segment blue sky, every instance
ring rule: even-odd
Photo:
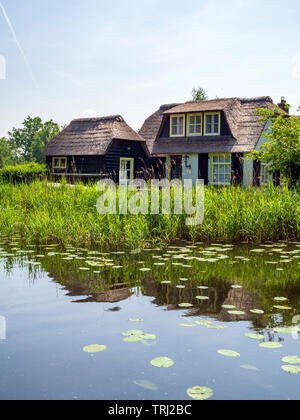
[[[204,86],[209,97],[250,97],[268,95],[276,102],[284,95],[295,113],[300,102],[300,6],[299,0],[200,0],[107,0],[0,0],[0,136],[5,135],[12,126],[19,126],[27,115],[40,116],[44,119],[52,119],[61,124],[69,123],[72,118],[121,114],[134,129],[140,128],[144,120],[163,103],[182,102],[190,99],[192,87]],[[2,68],[6,61],[6,79]]]

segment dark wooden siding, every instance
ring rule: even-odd
[[[241,185],[243,182],[243,163],[244,159],[243,154],[239,153],[235,154],[232,154],[232,184],[235,185]]]
[[[105,157],[105,173],[109,174],[109,176],[117,182],[119,178],[120,158],[134,158],[134,178],[142,178],[147,177],[149,171],[151,167],[151,159],[148,158],[144,150],[143,146],[141,142],[116,140],[113,141]]]
[[[67,169],[65,170],[58,169],[54,170],[52,167],[52,157],[47,156],[46,161],[47,165],[51,168],[52,172],[59,173],[65,173],[63,172],[71,173],[94,174],[99,174],[104,172],[105,166],[105,161],[104,156],[77,156],[67,157]],[[64,157],[63,155],[58,157]]]
[[[209,155],[207,154],[199,154],[199,166],[198,164],[199,171],[199,175],[198,173],[199,179],[204,179],[204,184],[207,185],[208,185],[209,181],[209,175],[208,171],[209,165]]]
[[[253,186],[260,186],[260,180],[261,166],[261,162],[257,161],[254,161],[253,164]]]

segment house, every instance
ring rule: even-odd
[[[153,168],[157,163],[158,159],[151,158],[145,139],[131,128],[129,127],[120,115],[107,117],[79,119],[73,120],[66,128],[50,141],[44,151],[46,158],[46,162],[51,170],[52,174],[61,175],[73,175],[101,177],[110,177],[116,181],[153,176]]]
[[[169,179],[204,179],[205,185],[214,185],[241,184],[245,186],[268,184],[273,178],[275,183],[279,182],[279,174],[270,174],[266,165],[247,159],[247,154],[261,147],[266,140],[263,135],[269,127],[269,123],[261,122],[256,114],[257,108],[263,108],[276,107],[270,97],[260,97],[251,99],[234,98],[218,99],[169,105],[164,105],[146,120],[139,134],[146,140],[149,149],[153,156],[166,158],[167,175]],[[285,110],[286,103],[283,97],[279,107]]]

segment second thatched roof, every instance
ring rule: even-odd
[[[89,118],[73,120],[65,129],[50,141],[44,151],[44,155],[49,156],[73,156],[80,155],[84,156],[93,155],[105,155],[111,143],[115,139],[122,140],[137,141],[146,143],[144,139],[129,126],[119,114],[115,116],[111,116],[99,118]]]

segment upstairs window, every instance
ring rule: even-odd
[[[67,159],[66,157],[60,158],[62,157],[54,157],[52,163],[53,169],[66,169],[67,167]]]
[[[188,117],[188,135],[193,136],[201,136],[202,134],[202,114],[189,114]]]
[[[177,115],[175,116],[171,116],[170,132],[170,136],[173,137],[184,137],[185,133],[185,116],[183,115]]]
[[[206,113],[205,116],[205,135],[210,136],[216,135],[220,135],[220,113]]]

